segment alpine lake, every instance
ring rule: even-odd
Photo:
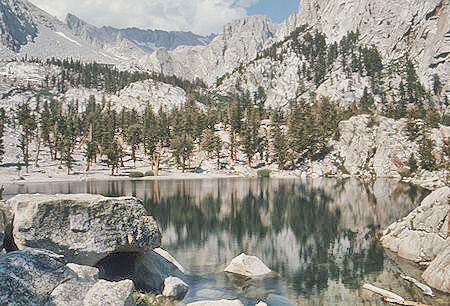
[[[212,179],[158,180],[132,180],[15,184],[5,184],[4,199],[20,193],[89,193],[110,196],[134,196],[142,200],[149,214],[155,218],[163,235],[162,246],[184,266],[190,289],[182,304],[203,300],[238,299],[247,305],[253,305],[261,301],[273,305],[384,305],[381,297],[361,288],[365,282],[396,293],[410,300],[431,305],[448,305],[448,295],[437,293],[435,298],[425,297],[420,289],[400,278],[401,273],[420,279],[423,268],[410,262],[399,259],[381,247],[378,240],[379,233],[393,222],[405,216],[414,209],[430,191],[392,180],[365,181],[354,179],[280,179],[210,178]],[[275,272],[266,278],[248,279],[234,276],[223,272],[227,264],[242,252],[256,256]]]

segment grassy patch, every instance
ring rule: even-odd
[[[154,294],[147,293],[143,293],[136,291],[133,293],[133,297],[137,306],[150,306],[165,305],[169,306],[170,305],[175,305],[169,300],[161,296],[158,296]]]
[[[144,177],[144,173],[140,172],[131,172],[130,174],[129,172],[129,177],[132,178],[140,178]]]
[[[154,172],[152,171],[149,171],[145,172],[144,176],[148,177],[151,176],[149,177],[154,176]]]
[[[258,170],[257,172],[257,176],[260,177],[270,177],[271,171],[272,170],[266,169],[261,169],[263,170]]]

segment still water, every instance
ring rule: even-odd
[[[419,279],[421,271],[418,267],[398,260],[394,255],[385,253],[376,240],[376,234],[383,228],[412,211],[429,192],[417,187],[390,180],[378,180],[374,182],[365,182],[354,179],[342,180],[329,179],[307,180],[283,179],[204,179],[198,180],[120,181],[39,184],[5,185],[5,199],[19,193],[93,193],[109,196],[135,196],[141,199],[149,213],[155,217],[163,235],[162,247],[169,251],[186,269],[190,290],[183,303],[209,299],[239,299],[250,306],[262,300],[270,305],[362,305],[382,304],[379,298],[360,288],[367,282],[392,291],[408,299],[431,304],[447,304],[448,296],[440,295],[432,300],[424,297],[420,290],[398,277],[401,272]],[[258,257],[277,274],[268,278],[252,280],[232,277],[222,272],[231,259],[243,252]]]

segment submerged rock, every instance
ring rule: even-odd
[[[253,277],[262,276],[268,274],[272,272],[260,259],[255,256],[249,256],[243,253],[237,257],[232,260],[230,264],[225,268],[224,272],[227,272],[237,274],[248,277]]]
[[[167,277],[164,281],[164,288],[162,292],[162,295],[166,297],[172,298],[178,300],[182,300],[185,296],[187,293],[189,289],[189,287],[185,282],[178,278],[174,277]]]
[[[43,248],[64,255],[66,261],[80,264],[93,266],[102,259],[113,253],[120,252],[146,252],[160,246],[161,234],[156,223],[152,217],[147,215],[146,211],[140,201],[134,198],[107,198],[102,196],[81,194],[75,195],[41,195],[18,195],[8,201],[13,210],[14,215],[13,230],[14,241],[19,249],[26,247]]]
[[[431,263],[421,276],[426,282],[426,283],[432,287],[447,293],[450,293],[450,244],[448,244],[444,251],[441,252]]]
[[[384,247],[398,253],[400,257],[416,262],[427,262],[433,260],[449,243],[448,236],[448,212],[450,208],[449,202],[450,192],[450,187],[442,187],[432,193],[422,201],[421,205],[412,212],[406,217],[394,223],[385,230],[381,239],[381,242]]]

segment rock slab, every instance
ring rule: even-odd
[[[450,187],[443,187],[433,192],[422,201],[421,205],[412,212],[406,217],[394,223],[385,230],[381,242],[384,247],[398,253],[398,256],[416,262],[431,262],[428,267],[423,273],[422,277],[429,286],[448,293],[450,292],[450,247],[449,224],[450,206],[449,202],[450,198]]]
[[[184,279],[184,270],[180,264],[169,254],[165,251],[159,248],[145,253],[139,256],[136,260],[134,274],[136,285],[152,290],[161,290],[165,279],[172,276],[180,279]]]
[[[428,284],[432,287],[444,292],[450,293],[450,243],[444,251],[439,254],[431,263],[421,276],[425,281]]]
[[[413,211],[406,217],[390,225],[384,232],[381,242],[384,247],[398,253],[400,257],[416,262],[427,262],[431,261],[449,244],[448,233],[448,228],[450,187],[442,187],[432,193],[423,200],[420,206]]]
[[[225,268],[224,272],[228,272],[248,277],[255,277],[262,276],[268,274],[272,272],[260,259],[255,256],[249,256],[243,253],[237,257],[232,260],[230,264]]]
[[[147,216],[146,210],[139,200],[130,197],[116,198],[107,198],[102,196],[82,194],[74,195],[18,195],[7,202],[12,208],[14,214],[13,231],[14,240],[19,250],[25,247],[40,248],[64,255],[65,261],[79,264],[93,266],[102,259],[113,253],[120,252],[146,252],[160,246],[161,234],[155,221],[151,216]]]
[[[51,301],[50,295],[59,285],[76,277],[76,274],[71,270],[59,259],[52,254],[42,250],[26,249],[28,250],[11,252],[6,254],[0,255],[0,305],[45,305]]]

